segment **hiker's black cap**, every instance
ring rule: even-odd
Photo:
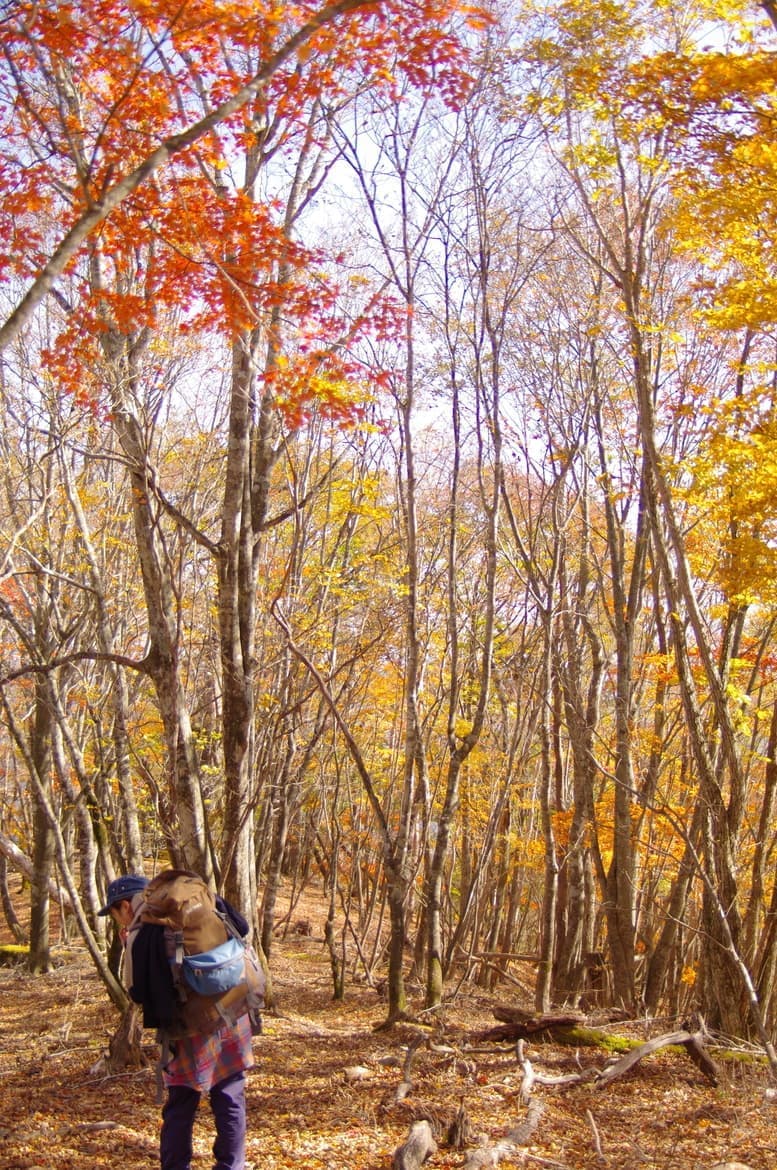
[[[110,882],[107,889],[106,902],[105,906],[98,911],[99,916],[104,916],[108,914],[113,906],[122,901],[131,898],[146,887],[149,880],[139,875],[129,875],[117,878]]]

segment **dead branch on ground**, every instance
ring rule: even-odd
[[[719,1081],[717,1069],[703,1047],[703,1032],[691,1033],[684,1031],[678,1031],[654,1038],[620,1058],[620,1059],[597,1075],[597,1088],[605,1087],[615,1079],[623,1074],[646,1056],[664,1047],[672,1045],[684,1046],[690,1056],[713,1086],[717,1086]]]
[[[527,1145],[538,1125],[545,1108],[543,1104],[537,1101],[531,1101],[528,1107],[526,1116],[523,1121],[509,1131],[505,1138],[493,1145],[474,1149],[468,1154],[464,1164],[464,1170],[480,1170],[487,1167],[494,1167],[502,1160],[515,1157],[520,1151],[520,1147]]]

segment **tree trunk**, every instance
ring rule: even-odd
[[[679,864],[677,876],[673,884],[668,907],[659,939],[652,953],[648,958],[643,995],[646,1011],[651,1015],[658,1014],[665,989],[667,976],[673,959],[681,924],[684,920],[687,901],[692,882],[696,874],[696,858],[699,845],[703,814],[702,803],[697,803],[684,852]]]
[[[466,672],[477,695],[471,703],[463,697],[463,650],[456,587],[462,570],[458,544],[460,474],[462,457],[460,400],[453,352],[451,356],[451,427],[453,439],[453,464],[447,540],[447,621],[450,649],[450,689],[448,702],[447,741],[449,757],[442,809],[439,815],[434,851],[425,895],[428,945],[426,991],[426,1007],[440,1005],[443,987],[441,909],[442,876],[454,820],[459,804],[459,785],[464,764],[480,740],[491,692],[493,657],[498,534],[503,481],[500,382],[505,305],[498,297],[492,319],[490,273],[482,270],[479,275],[482,298],[482,318],[475,321],[474,330],[484,338],[477,378],[477,393],[481,430],[478,436],[478,465],[485,583],[477,620],[471,616],[478,629],[477,650],[473,652]],[[479,244],[483,252],[490,246],[488,214],[482,208],[479,223]],[[474,151],[472,161],[474,182],[482,181]],[[457,726],[461,718],[470,714],[472,708],[468,729],[461,732]]]
[[[559,864],[552,815],[553,803],[552,738],[552,640],[553,636],[552,605],[555,583],[553,574],[549,583],[550,587],[544,615],[543,665],[541,674],[542,684],[540,728],[541,752],[541,775],[539,794],[544,850],[544,875],[540,930],[540,953],[535,990],[535,1008],[542,1013],[550,1010],[553,985],[554,962],[558,940],[556,934],[559,887]]]
[[[265,954],[270,958],[272,945],[272,935],[277,897],[280,887],[282,866],[287,842],[290,816],[289,766],[290,762],[287,758],[269,797],[272,802],[272,834],[268,860],[265,868],[262,913],[261,942]]]
[[[122,1014],[118,1028],[110,1040],[108,1057],[105,1062],[105,1071],[113,1075],[129,1069],[145,1067],[148,1061],[142,1049],[143,1034],[142,1015],[139,1005],[130,1002]]]
[[[129,699],[127,683],[123,668],[109,661],[106,665],[110,678],[113,703],[111,733],[113,742],[121,819],[121,837],[124,866],[128,872],[142,873],[144,865],[142,843],[130,763],[130,744],[128,727]],[[112,626],[104,581],[88,522],[79,494],[74,485],[70,463],[59,444],[60,469],[89,568],[89,576],[93,588],[97,613],[96,624],[99,647],[106,656],[116,652],[116,640]],[[110,878],[114,875],[110,872],[106,875]]]
[[[29,969],[34,974],[46,973],[51,967],[50,942],[50,897],[49,890],[55,855],[55,839],[43,799],[38,794],[38,788],[33,788],[33,871],[30,890],[30,924]],[[41,787],[50,800],[52,791],[51,774],[51,730],[52,718],[48,692],[48,679],[43,674],[35,676],[35,702],[30,747],[30,757]]]
[[[150,646],[146,665],[154,684],[167,745],[169,784],[165,826],[168,848],[174,865],[192,869],[209,881],[213,875],[207,840],[199,767],[187,702],[181,680],[175,618],[172,606],[173,590],[165,553],[158,545],[158,518],[153,515],[147,461],[137,421],[123,406],[115,412],[115,422],[122,447],[129,461],[132,511],[147,610]]]
[[[149,338],[146,332],[130,338],[115,327],[107,305],[101,343],[111,379],[114,430],[127,461],[130,488],[130,503],[145,600],[150,647],[143,666],[153,681],[165,734],[169,785],[163,812],[169,852],[174,865],[195,870],[208,881],[212,875],[198,761],[180,669],[176,615],[174,605],[175,593],[154,492],[155,475],[138,412],[142,400],[140,359]],[[93,250],[90,273],[93,292],[99,297],[104,288],[100,252]]]
[[[635,793],[633,766],[632,730],[634,725],[634,646],[643,591],[647,549],[647,529],[645,520],[647,463],[644,454],[639,473],[638,512],[630,567],[626,564],[623,522],[617,512],[609,477],[597,364],[592,342],[590,372],[594,395],[594,414],[599,451],[600,478],[604,485],[604,504],[613,596],[612,607],[616,652],[614,806],[612,859],[604,882],[604,904],[613,977],[613,993],[616,1002],[633,1011],[636,1000],[635,975],[635,850],[632,815]],[[639,367],[637,377],[647,380],[647,371]]]
[[[641,336],[635,325],[632,330],[633,354],[639,394],[640,426],[650,477],[647,505],[654,547],[669,608],[674,652],[685,715],[699,780],[699,799],[703,807],[701,862],[705,878],[715,886],[714,899],[705,883],[703,916],[705,929],[702,933],[701,992],[705,999],[699,1006],[711,1024],[731,1034],[741,1034],[745,1024],[746,998],[739,970],[732,956],[740,952],[741,920],[738,905],[735,856],[743,784],[735,737],[722,679],[713,662],[712,649],[702,623],[670,491],[656,445],[652,398],[646,378]],[[716,760],[717,746],[709,742],[706,720],[702,717],[682,613],[687,612],[710,690],[720,750]],[[730,797],[727,808],[720,772],[728,773]],[[726,924],[722,924],[718,906],[725,906]]]
[[[407,1010],[407,1001],[404,974],[406,928],[405,921],[405,884],[396,872],[390,872],[387,865],[387,899],[389,908],[390,926],[387,983],[388,1005],[388,1023],[405,1017]]]
[[[7,859],[4,852],[0,852],[0,900],[2,904],[5,919],[16,943],[21,944],[27,944],[27,936],[16,914],[8,885],[8,872]]]
[[[262,433],[261,424],[270,427],[269,415],[263,412],[258,430],[255,379],[259,335],[257,330],[243,332],[233,344],[232,380],[229,417],[229,432],[220,542],[218,612],[222,677],[222,717],[225,793],[222,852],[223,862],[222,883],[226,896],[245,912],[253,916],[253,822],[250,789],[253,754],[255,612],[258,537],[266,517],[267,495],[253,481],[254,474],[263,478],[268,475],[269,433]]]
[[[593,916],[589,875],[592,859],[600,889],[605,889],[607,877],[599,844],[594,813],[594,795],[597,775],[595,745],[600,717],[601,691],[605,668],[605,660],[600,641],[590,621],[584,621],[583,616],[590,602],[587,597],[585,558],[580,572],[581,584],[577,596],[571,592],[567,579],[567,567],[565,557],[560,564],[560,594],[562,641],[557,654],[555,671],[561,682],[564,710],[571,749],[572,779],[572,818],[564,866],[567,885],[566,919],[556,958],[554,992],[578,992],[581,988],[581,965],[590,942],[586,929]],[[581,669],[583,662],[590,662],[585,679]]]

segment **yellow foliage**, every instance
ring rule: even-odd
[[[459,740],[465,738],[472,731],[472,721],[460,717],[455,720],[454,733]]]
[[[699,289],[699,307],[718,329],[763,328],[777,323],[777,266],[774,261],[777,232],[777,145],[773,129],[777,115],[777,53],[763,27],[768,21],[746,3],[695,2],[691,20],[678,27],[676,5],[667,0],[613,0],[595,6],[579,1],[546,9],[542,37],[533,45],[531,57],[541,67],[542,87],[527,102],[567,139],[565,162],[586,185],[588,199],[596,203],[607,192],[617,192],[624,147],[643,174],[662,172],[675,199],[670,221],[676,236],[675,245],[697,258],[707,274]],[[720,32],[711,45],[715,24]]]
[[[687,466],[692,478],[686,491],[686,499],[699,517],[688,545],[689,554],[708,575],[711,564],[714,578],[728,600],[737,604],[777,604],[777,425],[767,418],[758,422],[761,412],[760,391],[758,387],[748,398],[717,406],[707,440]]]
[[[562,848],[568,847],[570,839],[570,834],[574,810],[571,808],[565,810],[561,810],[554,813],[552,819],[554,834],[558,845]]]
[[[774,262],[774,242],[777,235],[777,149],[772,131],[777,108],[777,54],[754,45],[748,22],[741,23],[741,34],[727,51],[665,53],[634,67],[628,93],[642,116],[651,116],[668,137],[672,188],[676,202],[671,219],[677,236],[676,244],[697,258],[706,271],[706,280],[700,286],[700,307],[711,324],[723,329],[764,328],[777,322],[777,267]]]

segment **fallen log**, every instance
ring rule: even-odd
[[[635,1046],[635,1042],[615,1035],[602,1029],[586,1027],[578,1023],[560,1023],[537,1029],[525,1028],[516,1024],[511,1025],[505,1024],[472,1035],[472,1042],[497,1043],[514,1043],[524,1040],[530,1040],[535,1043],[547,1042],[575,1048],[598,1048],[613,1052],[623,1052]],[[469,1051],[484,1051],[488,1050],[470,1048]]]
[[[585,1017],[578,1013],[559,1013],[536,1016],[517,1008],[497,1007],[492,1010],[495,1018],[504,1022],[498,1025],[475,1034],[473,1039],[479,1042],[488,1041],[516,1041],[538,1036],[544,1033],[551,1037],[561,1030],[583,1026]]]
[[[577,1023],[582,1024],[586,1020],[583,1013],[576,1011],[561,1013],[550,1013],[537,1016],[535,1012],[526,1010],[512,1005],[497,1004],[492,1011],[494,1018],[504,1023],[521,1024],[531,1027],[536,1030],[537,1026],[551,1026],[561,1024],[571,1025]]]

